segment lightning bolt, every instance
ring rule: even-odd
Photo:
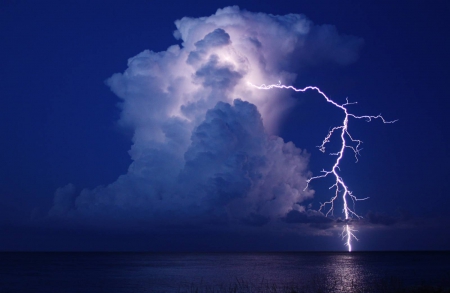
[[[344,151],[348,148],[352,150],[357,163],[360,153],[362,141],[352,137],[348,130],[348,126],[349,118],[363,119],[370,123],[374,119],[380,119],[383,123],[388,124],[396,122],[398,120],[389,121],[385,120],[381,114],[376,116],[364,115],[360,116],[350,113],[347,108],[348,105],[357,104],[357,102],[349,102],[347,98],[345,104],[339,104],[332,100],[323,92],[319,88],[314,86],[310,86],[300,89],[290,86],[282,85],[280,81],[278,84],[256,86],[251,83],[247,84],[261,90],[269,90],[274,88],[289,89],[299,92],[305,92],[309,90],[317,91],[327,102],[342,110],[345,115],[342,125],[334,127],[330,130],[318,148],[323,153],[325,153],[327,143],[329,143],[331,138],[334,133],[340,133],[341,147],[337,153],[330,153],[330,155],[335,155],[337,158],[334,164],[330,170],[322,170],[321,175],[312,177],[307,180],[307,184],[305,190],[309,187],[309,183],[313,180],[330,176],[334,176],[335,182],[329,189],[335,189],[335,193],[329,201],[320,204],[319,212],[328,208],[325,215],[333,215],[334,208],[334,204],[340,193],[342,193],[341,197],[343,202],[343,211],[346,223],[343,228],[342,235],[349,252],[353,249],[351,243],[352,239],[358,240],[354,233],[356,230],[349,224],[354,217],[358,219],[362,217],[355,212],[355,205],[356,201],[361,201],[369,198],[358,198],[351,192],[338,172],[340,170],[339,165],[344,155]],[[352,208],[349,207],[349,199],[353,204]]]

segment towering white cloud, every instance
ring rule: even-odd
[[[286,92],[260,91],[247,85],[250,80],[254,84],[281,81],[291,83],[302,66],[328,61],[344,64],[355,61],[362,40],[352,37],[339,35],[333,26],[316,26],[303,16],[294,14],[280,16],[244,11],[235,6],[219,9],[212,17],[184,18],[175,22],[177,29],[173,35],[182,41],[182,46],[174,45],[162,52],[145,51],[128,60],[128,67],[124,73],[115,73],[107,82],[111,89],[122,100],[120,125],[133,130],[133,144],[129,153],[133,161],[126,174],[107,186],[100,186],[91,190],[85,189],[73,200],[73,185],[58,189],[50,215],[76,218],[91,217],[102,219],[116,218],[130,220],[137,219],[152,223],[231,223],[258,226],[284,218],[291,210],[303,212],[302,201],[313,196],[313,191],[306,189],[308,156],[294,145],[275,135],[280,117],[293,103]]]

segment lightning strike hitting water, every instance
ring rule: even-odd
[[[259,89],[266,90],[274,88],[287,89],[291,89],[297,92],[304,92],[308,90],[315,90],[328,101],[327,102],[342,110],[345,114],[342,125],[334,127],[327,134],[319,148],[321,152],[325,153],[325,145],[330,142],[331,136],[336,132],[340,132],[341,144],[340,150],[336,153],[330,153],[330,155],[334,155],[338,157],[330,170],[322,170],[322,175],[312,177],[308,179],[306,189],[312,180],[320,178],[324,178],[330,175],[335,177],[335,183],[329,189],[335,188],[335,195],[328,201],[320,205],[319,211],[329,206],[326,216],[333,214],[335,201],[338,197],[340,192],[342,192],[343,208],[346,223],[343,229],[342,238],[344,239],[350,253],[352,249],[351,242],[352,238],[359,240],[354,234],[355,231],[349,223],[353,217],[362,218],[354,210],[354,206],[356,201],[364,200],[369,198],[357,198],[349,189],[338,172],[340,170],[339,165],[343,157],[345,148],[349,148],[353,151],[357,162],[362,140],[354,139],[348,131],[348,125],[349,117],[360,119],[365,119],[368,123],[373,119],[381,119],[385,123],[393,123],[398,120],[386,121],[381,115],[373,116],[366,115],[358,116],[348,112],[347,106],[357,102],[350,103],[347,98],[345,104],[338,104],[325,95],[318,87],[308,86],[302,89],[298,89],[292,86],[287,86],[280,83],[271,85],[265,85],[257,86],[250,83],[248,84]],[[349,198],[353,203],[353,208],[349,207],[348,202]],[[349,146],[347,139],[353,144]]]

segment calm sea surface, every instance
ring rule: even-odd
[[[182,292],[229,292],[236,287],[242,292],[249,288],[254,292],[262,291],[269,292],[268,288],[300,288],[309,292],[356,292],[362,288],[370,293],[386,287],[422,285],[421,284],[450,287],[450,252],[357,252],[347,253],[325,252],[273,253],[186,253],[180,254],[124,253],[11,253],[2,252],[0,256],[0,292]]]

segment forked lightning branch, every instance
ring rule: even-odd
[[[319,211],[326,210],[324,215],[328,216],[333,214],[335,202],[341,194],[343,205],[343,211],[346,223],[343,228],[342,236],[350,253],[352,249],[352,239],[358,240],[354,233],[355,231],[349,222],[353,217],[358,218],[362,218],[354,210],[354,206],[357,201],[364,200],[368,198],[358,198],[351,192],[341,176],[339,174],[340,169],[339,165],[347,148],[353,151],[357,162],[362,141],[354,138],[348,131],[349,118],[363,119],[369,122],[373,119],[379,119],[384,123],[393,123],[398,120],[390,121],[385,120],[381,114],[376,116],[364,115],[360,116],[349,113],[347,106],[357,102],[351,103],[347,99],[345,104],[339,104],[332,100],[323,92],[318,87],[310,86],[300,89],[290,86],[282,85],[281,83],[269,85],[265,85],[257,86],[250,83],[248,84],[262,90],[269,90],[274,88],[289,89],[299,92],[304,92],[308,90],[315,90],[329,103],[342,110],[345,115],[341,125],[332,128],[325,137],[320,146],[318,146],[321,152],[325,153],[327,145],[335,133],[339,135],[341,142],[339,152],[329,154],[336,156],[336,160],[333,165],[329,170],[322,170],[322,174],[308,179],[306,189],[311,181],[316,179],[323,178],[330,176],[334,177],[334,184],[329,188],[335,191],[330,200],[320,205]],[[349,203],[351,201],[353,208],[350,208]]]

